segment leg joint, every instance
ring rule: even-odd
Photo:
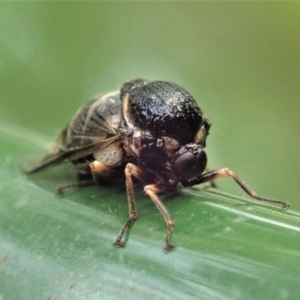
[[[166,221],[168,227],[170,227],[174,228],[175,224],[174,220],[170,219],[168,219],[167,222]]]

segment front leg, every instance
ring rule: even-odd
[[[143,178],[143,173],[142,169],[135,165],[131,163],[128,163],[125,168],[125,179],[127,194],[129,213],[129,219],[122,228],[115,242],[114,241],[114,246],[119,247],[124,247],[125,245],[122,239],[124,235],[130,228],[136,220],[138,217],[135,201],[133,184],[132,179],[132,177],[134,177],[141,180],[142,176]]]
[[[170,189],[166,186],[165,186],[157,184],[153,184],[149,185],[146,185],[144,188],[145,193],[149,196],[159,210],[163,216],[167,225],[167,230],[166,234],[165,239],[166,244],[165,251],[168,252],[172,251],[175,247],[174,245],[170,243],[172,233],[174,229],[175,223],[166,207],[164,205],[161,200],[158,196],[158,194],[161,194],[166,192]]]
[[[210,181],[216,180],[217,179],[226,177],[230,177],[235,180],[235,181],[250,197],[258,200],[281,205],[283,209],[287,209],[289,206],[289,204],[285,202],[272,199],[271,199],[257,195],[251,188],[247,186],[245,182],[240,179],[234,172],[227,168],[224,168],[212,171],[205,173],[194,179],[183,183],[184,186],[192,186],[198,184],[204,183]]]
[[[126,164],[125,172],[126,186],[129,211],[129,219],[122,228],[114,244],[115,246],[122,247],[125,245],[122,239],[125,233],[129,230],[133,223],[137,220],[138,216],[136,208],[132,178],[133,176],[140,181],[145,182],[149,181],[149,176],[148,172],[144,170],[140,167],[131,163]],[[168,227],[165,239],[166,243],[165,251],[168,252],[174,249],[174,247],[170,242],[172,232],[175,224],[170,215],[170,214],[158,196],[158,194],[164,193],[170,190],[170,187],[158,184],[152,184],[144,186],[144,191],[151,199],[164,217]]]

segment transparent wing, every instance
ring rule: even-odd
[[[60,135],[53,151],[44,158],[39,165],[29,170],[24,171],[28,173],[35,173],[56,165],[67,162],[73,162],[89,156],[94,152],[104,148],[121,138],[120,128],[122,124],[121,103],[119,92],[113,92],[96,98],[90,101],[76,112],[65,130]]]
[[[84,146],[92,144],[118,133],[122,121],[121,110],[121,102],[119,92],[114,92],[96,98],[90,101],[75,114],[68,127],[66,135],[66,147],[81,145]]]

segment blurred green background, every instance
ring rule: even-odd
[[[299,154],[300,100],[300,3],[177,2],[153,3],[138,2],[114,3],[80,2],[75,3],[61,2],[38,3],[0,2],[0,83],[1,197],[1,224],[0,263],[3,267],[0,279],[0,296],[5,295],[4,299],[18,299],[26,293],[28,299],[88,299],[123,297],[159,299],[181,298],[187,295],[199,299],[254,299],[297,299],[299,266],[299,217],[295,211],[299,211],[298,180],[300,172]],[[113,196],[110,188],[101,191],[91,188],[66,196],[63,201],[57,201],[52,194],[57,184],[68,180],[68,173],[53,171],[48,178],[39,180],[24,177],[16,167],[16,160],[36,149],[37,156],[42,155],[76,110],[88,99],[97,93],[115,90],[125,81],[136,77],[174,81],[192,94],[213,124],[207,147],[210,168],[230,167],[259,194],[289,202],[293,211],[287,214],[255,205],[250,214],[248,206],[233,200],[224,203],[224,198],[212,194],[186,191],[182,202],[169,200],[168,204],[177,222],[174,238],[180,248],[167,257],[161,253],[163,235],[165,228],[162,219],[143,194],[139,193],[141,218],[131,234],[127,248],[118,252],[111,245],[127,213],[123,190]],[[241,196],[245,194],[229,178],[218,182],[220,189]],[[109,197],[111,207],[96,199]],[[7,259],[7,253],[12,253],[13,260]]]
[[[95,94],[117,89],[125,80],[137,77],[174,81],[192,93],[213,124],[208,143],[209,164],[211,168],[230,167],[260,194],[289,201],[294,209],[300,209],[297,183],[300,172],[299,148],[300,76],[300,6],[296,3],[138,3],[118,3],[1,3],[0,20],[0,92],[1,118],[55,137],[80,105]],[[243,193],[229,180],[221,180],[220,184],[223,189],[239,194]]]

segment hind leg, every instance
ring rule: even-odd
[[[84,167],[80,166],[78,172],[78,181],[71,184],[70,184],[63,186],[57,188],[56,193],[57,196],[61,196],[66,189],[73,188],[79,188],[102,183],[101,182],[101,179],[110,177],[115,173],[113,168],[109,167],[98,161],[93,161],[89,166],[85,165]]]
[[[72,183],[67,185],[61,186],[56,189],[56,196],[59,197],[63,194],[66,189],[75,188],[85,187],[87,186],[94,185],[95,183],[92,179],[90,180],[83,180]]]

